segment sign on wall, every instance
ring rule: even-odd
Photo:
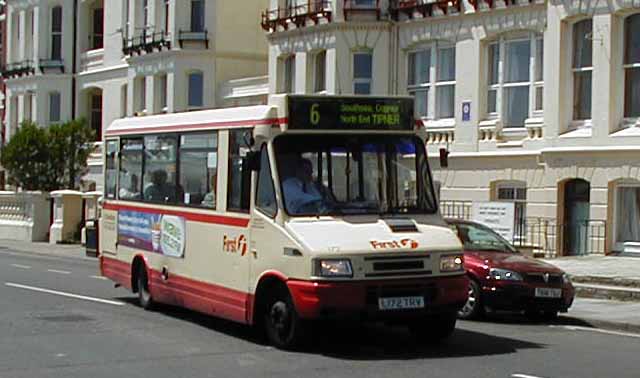
[[[118,244],[157,253],[163,254],[167,256],[183,258],[186,240],[186,227],[184,217],[133,211],[119,211],[118,216]]]
[[[471,117],[471,103],[470,101],[466,101],[462,103],[462,121],[470,121]]]
[[[471,210],[471,220],[481,223],[493,230],[509,241],[512,241],[514,237],[515,227],[515,203],[511,202],[473,202]]]

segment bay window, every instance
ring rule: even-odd
[[[420,117],[432,119],[454,118],[455,84],[455,47],[446,44],[434,43],[419,50],[408,52],[408,92],[416,98],[416,112]]]
[[[502,37],[488,45],[488,77],[487,112],[491,118],[500,118],[505,127],[523,127],[527,119],[541,114],[542,109],[543,81],[543,41],[542,36],[536,33],[528,33],[510,37]]]
[[[640,14],[636,14],[628,17],[625,21],[625,55],[624,60],[625,82],[625,104],[624,113],[625,117],[640,117]]]
[[[572,66],[573,76],[573,120],[587,120],[591,119],[592,77],[593,68],[592,63],[592,20],[588,19],[575,23],[573,27],[573,62]]]

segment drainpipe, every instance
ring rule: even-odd
[[[76,120],[76,78],[77,66],[76,62],[77,58],[77,33],[78,0],[73,0],[73,16],[72,31],[73,35],[72,52],[71,92],[71,108],[72,120]]]

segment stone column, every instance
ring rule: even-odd
[[[27,17],[26,10],[20,10],[19,15],[19,37],[20,35],[18,50],[18,61],[22,61],[26,59],[26,51],[27,47],[26,41],[28,37],[27,34],[27,26],[26,28],[27,21]]]

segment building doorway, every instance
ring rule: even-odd
[[[590,206],[590,183],[581,179],[574,179],[565,183],[564,188],[564,233],[563,237],[564,243],[564,255],[584,255],[588,253]]]

